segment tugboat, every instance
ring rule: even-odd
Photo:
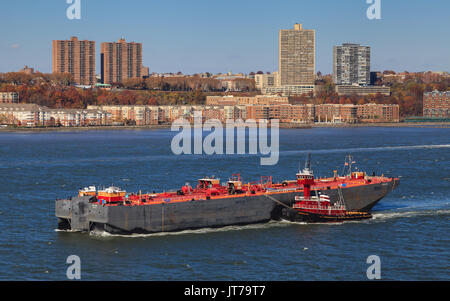
[[[292,206],[292,208],[283,208],[283,217],[291,221],[300,222],[313,222],[317,223],[324,222],[340,222],[354,220],[370,219],[372,216],[369,212],[355,211],[350,211],[346,209],[345,203],[342,192],[342,185],[337,186],[339,198],[336,202],[332,204],[328,195],[318,193],[318,195],[311,196],[311,188],[315,183],[313,171],[311,170],[310,155],[309,155],[304,169],[301,172],[297,173],[297,185],[303,185],[303,196],[295,196],[295,202]],[[352,158],[349,158],[351,163]]]

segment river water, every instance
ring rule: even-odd
[[[66,280],[67,256],[76,254],[81,260],[81,276],[83,280],[366,280],[367,257],[375,254],[381,259],[381,278],[387,280],[450,280],[449,248],[450,186],[450,130],[434,128],[394,128],[362,127],[346,128],[281,129],[279,161],[276,166],[260,166],[260,155],[173,155],[170,145],[175,133],[169,130],[97,131],[35,133],[0,133],[0,280]],[[246,181],[257,181],[263,175],[272,175],[275,180],[292,179],[309,151],[312,155],[312,164],[316,176],[331,176],[333,170],[342,170],[345,156],[352,153],[359,169],[401,178],[400,186],[374,207],[374,218],[370,220],[337,224],[300,224],[281,222],[216,229],[206,229],[167,234],[112,236],[104,233],[86,234],[55,231],[54,200],[76,194],[78,188],[90,185],[108,186],[113,184],[129,191],[147,191],[177,188],[206,175],[214,175],[225,180],[233,173],[240,173]]]

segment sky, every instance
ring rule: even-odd
[[[371,71],[390,70],[401,71],[450,71],[450,0],[381,0],[381,20],[368,20],[366,12],[372,0],[147,0],[81,0],[81,20],[69,20],[66,15],[67,0],[0,0],[0,72],[17,71],[27,65],[45,73],[51,72],[51,40],[66,40],[73,36],[96,41],[97,74],[100,69],[100,43],[116,41],[123,37],[128,41],[143,42],[143,63],[150,68],[150,72],[182,72],[186,74],[205,72],[217,73],[222,72],[247,73],[254,71],[272,72],[278,70],[278,29],[290,29],[296,23],[302,23],[305,29],[316,29],[316,70],[325,74],[332,72],[332,46],[348,42],[371,46]]]

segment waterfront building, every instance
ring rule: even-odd
[[[399,106],[391,104],[378,104],[371,103],[360,105],[346,104],[321,104],[315,106],[316,121],[321,122],[338,122],[353,123],[364,122],[368,123],[383,122],[399,122]]]
[[[277,119],[282,123],[309,123],[314,121],[314,113],[315,109],[313,104],[300,104],[296,105],[286,104],[279,104],[277,105],[258,105],[246,106],[246,112],[247,110],[246,118],[255,120],[266,119],[266,120]]]
[[[93,85],[96,83],[95,66],[95,41],[80,41],[77,37],[73,37],[69,40],[53,40],[52,45],[52,73],[68,73],[72,74],[76,84],[81,85]]]
[[[0,104],[0,121],[2,124],[22,126],[26,127],[49,126],[83,126],[106,125],[111,125],[111,118],[109,113],[105,111],[94,109],[52,109],[34,104]]]
[[[348,123],[369,122],[399,122],[399,105],[373,104],[356,105],[350,104],[323,104],[319,105],[309,104],[297,104],[293,105],[286,102],[278,102],[270,103],[265,101],[259,102],[245,100],[240,105],[235,102],[223,104],[171,106],[122,106],[118,105],[104,106],[88,106],[88,109],[95,109],[104,111],[110,114],[112,120],[116,122],[133,121],[137,125],[151,125],[171,123],[180,117],[190,122],[194,122],[194,113],[200,111],[202,115],[203,122],[212,119],[216,119],[222,122],[226,122],[226,120],[236,120],[240,119],[245,120],[251,119],[256,120],[264,119],[266,120],[277,119],[282,123],[312,123],[316,121],[323,122],[344,122]]]
[[[372,123],[379,122],[399,122],[399,105],[389,104],[380,104],[368,103],[370,104],[358,105],[357,108],[357,112],[358,122]]]
[[[339,123],[343,122],[350,123],[355,123],[358,121],[357,110],[357,106],[352,104],[322,104],[316,105],[315,114],[316,120],[319,122],[326,122]]]

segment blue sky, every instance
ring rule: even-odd
[[[99,67],[100,42],[116,41],[120,38],[143,43],[144,65],[149,66],[151,72],[227,72],[274,71],[278,69],[278,30],[292,27],[294,23],[302,23],[305,29],[316,29],[316,70],[326,74],[332,72],[332,47],[347,41],[372,46],[372,70],[421,71],[427,70],[450,71],[450,0],[381,0],[381,20],[368,20],[365,13],[369,5],[365,0],[231,0],[82,0],[82,20],[68,20],[66,16],[67,0],[0,0],[0,72],[16,71],[26,65],[33,67],[43,72],[51,72],[51,40],[56,39],[67,39],[72,36],[97,41],[96,61]]]

